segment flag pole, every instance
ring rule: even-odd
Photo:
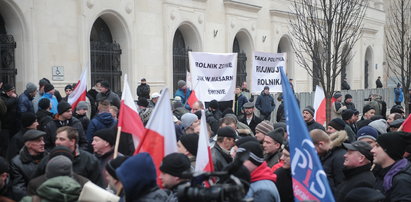
[[[119,125],[117,132],[115,146],[114,150],[113,159],[117,157],[118,155],[118,150],[120,138],[121,128]]]

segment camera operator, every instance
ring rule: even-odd
[[[253,141],[249,141],[239,145],[238,152],[246,150],[245,151],[249,152],[249,158],[244,161],[243,165],[248,169],[251,174],[251,181],[249,189],[244,199],[253,198],[257,202],[261,201],[268,202],[276,202],[280,201],[279,193],[275,184],[276,176],[267,165],[264,159],[263,151],[260,144]]]
[[[184,179],[181,174],[186,171],[190,171],[190,161],[186,155],[179,153],[171,153],[163,158],[162,163],[160,167],[161,175],[160,173],[160,178],[162,182],[162,186],[166,189],[167,192],[170,192],[166,202],[178,202],[177,193],[178,189],[177,189],[179,185],[183,184],[188,182],[188,179]]]

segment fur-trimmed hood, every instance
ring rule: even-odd
[[[345,130],[341,130],[343,131],[338,131],[334,133],[330,134],[331,146],[331,148],[341,147],[343,143],[347,140],[348,140],[348,136]]]

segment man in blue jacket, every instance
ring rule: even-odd
[[[268,86],[265,86],[263,92],[258,96],[255,104],[256,108],[260,111],[260,118],[264,120],[270,120],[272,111],[275,109],[275,105],[274,98],[270,95]]]

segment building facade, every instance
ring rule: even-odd
[[[238,61],[237,84],[251,79],[250,71],[253,51],[270,52],[287,52],[288,58],[286,71],[289,77],[294,79],[295,90],[299,92],[312,91],[312,80],[305,70],[296,64],[291,44],[292,38],[289,30],[292,2],[288,0],[75,0],[0,0],[0,50],[1,64],[0,68],[1,80],[15,84],[18,92],[22,92],[27,82],[35,82],[44,77],[49,78],[57,88],[62,88],[67,84],[76,82],[84,68],[90,68],[89,86],[99,79],[109,80],[114,91],[121,91],[122,76],[128,73],[129,83],[132,88],[136,87],[141,78],[145,77],[152,88],[152,92],[161,90],[164,86],[175,90],[177,81],[185,78],[188,65],[187,51],[212,52],[219,53],[238,52]],[[353,59],[347,66],[346,72],[348,81],[353,89],[374,88],[376,78],[384,75],[384,27],[385,19],[384,4],[382,0],[371,0],[364,21],[363,34],[352,53]]]

